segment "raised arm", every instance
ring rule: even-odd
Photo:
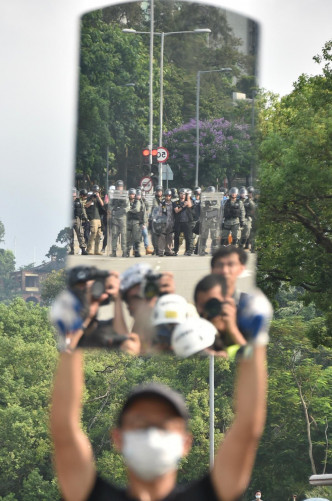
[[[251,346],[247,345],[243,350],[251,352],[248,358],[242,358],[239,363],[236,381],[235,400],[235,419],[218,450],[212,472],[212,481],[219,499],[223,501],[235,501],[244,491],[249,483],[259,441],[264,429],[266,414],[267,375],[266,362],[266,346]]]
[[[80,425],[83,384],[83,352],[79,349],[72,352],[64,352],[60,354],[58,367],[55,378],[52,398],[51,421],[51,432],[54,444],[54,452],[55,466],[61,491],[66,501],[84,501],[91,490],[94,482],[96,473],[91,445],[88,438],[83,432]]]

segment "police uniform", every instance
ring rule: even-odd
[[[88,244],[87,249],[88,254],[100,254],[100,242],[103,236],[101,225],[101,216],[103,212],[103,207],[99,201],[97,197],[91,196],[87,203],[90,207],[86,207],[86,212],[88,216],[90,223],[90,232]]]
[[[224,220],[221,239],[221,245],[227,245],[230,231],[232,235],[232,241],[234,245],[238,245],[241,235],[241,229],[243,226],[245,218],[245,211],[244,206],[241,200],[237,199],[229,198],[224,205]]]
[[[117,244],[119,236],[121,237],[121,247],[123,256],[127,256],[127,213],[129,209],[129,200],[126,198],[121,198],[122,191],[114,190],[114,198],[111,199],[109,203],[111,227],[112,257],[116,257]]]
[[[87,215],[83,204],[80,199],[81,198],[76,198],[73,203],[73,222],[71,231],[71,235],[70,244],[71,254],[74,254],[74,243],[75,233],[76,233],[79,245],[82,250],[82,254],[86,254],[86,243],[84,237],[84,232],[82,224],[82,221],[87,219]]]
[[[127,255],[129,256],[130,251],[132,246],[134,251],[135,257],[140,257],[139,250],[140,243],[141,239],[141,216],[142,202],[136,198],[129,201],[129,209],[127,213]]]
[[[205,255],[207,240],[210,232],[210,234],[212,241],[211,246],[211,250],[212,254],[218,248],[219,244],[218,240],[220,233],[219,231],[221,223],[220,218],[220,208],[217,200],[206,200],[201,206],[200,210],[201,214],[201,219],[202,223],[200,233],[200,255]]]
[[[249,198],[245,198],[247,199],[243,200],[243,204],[245,209],[245,218],[243,227],[241,235],[241,247],[246,248],[244,249],[249,249],[249,238],[252,227],[252,223],[255,215],[255,204],[253,200]]]

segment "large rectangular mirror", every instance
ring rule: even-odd
[[[211,255],[220,249],[232,246],[240,250],[231,255],[239,264],[237,293],[254,288],[255,272],[255,212],[256,208],[255,97],[257,89],[259,27],[255,21],[227,10],[197,3],[164,1],[127,3],[88,13],[81,18],[80,72],[75,182],[73,193],[73,222],[67,268],[80,266],[120,272],[123,321],[129,332],[140,330],[143,352],[149,351],[153,336],[148,330],[146,321],[150,313],[144,310],[144,327],[138,327],[135,302],[145,297],[144,286],[128,276],[143,273],[150,294],[157,296],[166,292],[183,296],[186,301],[193,304],[196,283],[211,272]],[[113,317],[112,309],[119,311],[112,301],[110,306],[103,307],[102,320]],[[234,298],[233,285],[227,283],[230,294]],[[198,315],[193,305],[189,316]],[[147,265],[148,275],[141,271]]]

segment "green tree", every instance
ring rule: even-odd
[[[21,299],[17,299],[8,305],[0,304],[0,423],[0,496],[14,496],[19,501],[31,499],[56,500],[51,459],[51,445],[48,428],[48,411],[51,385],[57,357],[53,332],[48,322],[48,310],[44,308],[26,303]]]
[[[330,387],[332,371],[331,363],[332,353],[331,349],[320,347],[314,350],[304,334],[306,324],[300,317],[289,317],[289,318],[272,322],[271,341],[268,352],[269,382],[268,407],[268,416],[264,435],[260,445],[250,488],[246,500],[251,499],[258,485],[268,499],[277,499],[282,494],[284,499],[292,500],[292,493],[298,494],[300,499],[304,499],[304,494],[308,487],[308,477],[315,472],[321,473],[330,471],[332,466],[331,431],[327,425],[330,421],[332,406]]]
[[[332,73],[328,64],[324,67],[324,74],[314,77],[301,76],[296,83],[293,92],[279,101],[275,97],[267,96],[260,119],[261,142],[260,147],[260,183],[261,195],[259,201],[259,252],[258,279],[260,284],[272,297],[282,282],[302,287],[304,291],[303,300],[308,303],[313,301],[317,308],[324,312],[329,335],[332,333],[332,196],[332,162],[331,158],[332,140]],[[323,60],[330,62],[329,52],[323,52]]]
[[[12,274],[15,270],[15,256],[11,250],[7,250],[0,248],[0,302],[10,300],[13,296],[15,292],[16,286],[12,276]],[[0,220],[0,243],[4,242],[5,230],[3,223]]]
[[[65,270],[55,271],[54,270],[43,280],[41,288],[41,297],[42,301],[45,306],[50,306],[54,300],[57,295],[65,288],[66,284],[66,279]]]
[[[0,219],[0,243],[3,243],[4,241],[5,233],[5,229],[4,225]]]

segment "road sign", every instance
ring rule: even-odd
[[[151,178],[147,176],[141,179],[140,184],[142,191],[146,192],[144,193],[149,193],[153,191],[153,185],[152,178]]]
[[[171,168],[168,164],[164,164],[162,167],[162,176],[163,180],[173,181],[173,172]]]
[[[169,154],[168,150],[164,147],[159,147],[157,150],[157,161],[160,163],[166,162],[168,159],[169,158]]]

